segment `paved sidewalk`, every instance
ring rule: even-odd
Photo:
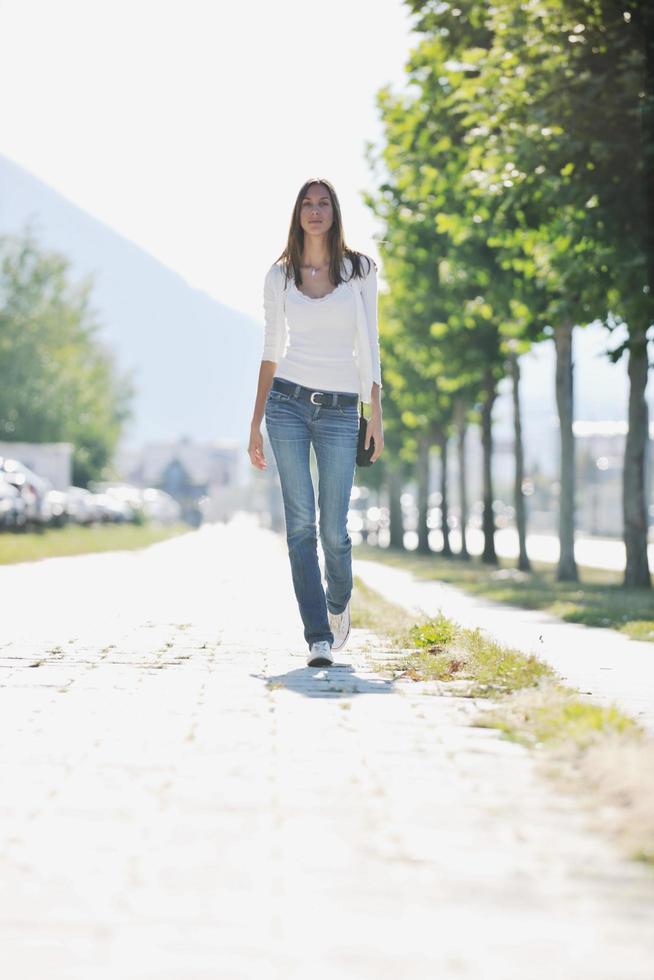
[[[440,611],[457,622],[472,628],[478,627],[504,644],[515,647],[527,653],[533,652],[553,666],[571,686],[578,688],[582,696],[604,704],[615,702],[654,734],[654,643],[633,640],[617,631],[570,623],[538,610],[528,610],[477,597],[446,583],[418,579],[409,572],[377,562],[354,558],[353,571],[386,598],[420,615],[435,616]]]
[[[0,568],[0,591],[6,603],[0,645],[0,728],[2,739],[0,826],[0,945],[7,980],[378,980],[616,980],[652,980],[654,959],[654,874],[622,858],[590,825],[597,819],[577,799],[557,794],[537,772],[533,756],[494,731],[470,726],[476,704],[430,685],[386,681],[369,667],[374,636],[355,629],[341,666],[327,671],[304,668],[305,649],[283,538],[243,520],[215,525],[137,552],[75,557]]]

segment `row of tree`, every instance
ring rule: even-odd
[[[33,442],[65,441],[73,444],[73,484],[85,486],[90,479],[99,479],[112,457],[124,423],[130,416],[130,402],[134,392],[132,380],[119,374],[112,353],[99,338],[99,326],[91,304],[92,279],[74,282],[68,260],[58,252],[49,251],[40,246],[32,230],[27,228],[22,235],[0,237],[0,440]]]
[[[444,552],[449,554],[446,455],[451,434],[457,433],[464,554],[466,517],[465,446],[467,425],[478,419],[483,436],[484,561],[495,563],[491,418],[499,381],[508,374],[513,380],[515,415],[515,510],[520,543],[519,567],[528,570],[519,392],[519,355],[541,340],[553,339],[556,351],[556,395],[560,426],[559,580],[577,579],[574,551],[575,489],[573,329],[601,321],[617,338],[606,356],[629,359],[629,427],[624,458],[623,509],[627,585],[651,587],[647,553],[648,517],[646,495],[648,340],[653,323],[654,255],[654,6],[630,0],[497,0],[491,6],[471,0],[406,0],[420,38],[407,63],[408,92],[395,95],[387,86],[377,94],[384,133],[383,145],[365,148],[378,190],[364,198],[385,229],[380,247],[390,292],[379,299],[383,353],[385,441],[389,450],[383,472],[394,498],[406,464],[418,464],[420,548],[426,550],[429,447],[440,446]]]

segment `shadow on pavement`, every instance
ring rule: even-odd
[[[386,694],[393,693],[395,681],[388,679],[376,679],[358,676],[351,665],[335,663],[333,666],[316,668],[310,667],[298,668],[279,675],[251,674],[251,676],[264,680],[268,688],[282,687],[308,697],[319,698],[349,697],[360,694]]]

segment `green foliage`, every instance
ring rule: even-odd
[[[440,612],[437,617],[431,618],[420,624],[413,627],[409,633],[409,642],[415,647],[445,647],[453,641],[457,632],[457,627],[455,623],[447,618]]]
[[[41,248],[29,228],[20,236],[0,237],[0,439],[11,441],[66,441],[74,444],[73,483],[84,486],[92,478],[101,478],[129,414],[129,403],[133,393],[131,381],[118,375],[112,354],[99,339],[99,329],[91,304],[92,281],[72,282],[68,260],[64,256]]]
[[[438,616],[413,625],[403,634],[396,638],[399,646],[408,652],[403,658],[393,664],[393,668],[415,680],[465,680],[467,692],[470,696],[489,697],[539,685],[543,680],[553,678],[555,673],[549,665],[532,654],[528,655],[502,645],[482,634],[480,630],[464,628],[440,614]]]
[[[536,685],[543,679],[553,676],[553,668],[532,654],[526,654],[504,646],[483,636],[478,630],[466,630],[466,639],[469,655],[475,666],[473,694],[486,696],[492,694],[517,690]]]
[[[484,368],[503,375],[505,354],[545,338],[564,317],[579,325],[598,319],[610,327],[626,319],[635,337],[651,322],[652,283],[647,282],[646,257],[648,253],[643,162],[654,157],[651,122],[654,111],[645,100],[642,5],[631,1],[616,7],[611,0],[502,0],[493,4],[407,0],[418,41],[407,62],[408,92],[396,95],[385,86],[376,97],[385,134],[382,146],[367,145],[369,162],[378,179],[379,192],[363,197],[383,226],[384,274],[390,286],[381,329],[385,369],[395,381],[388,394],[417,430],[449,423],[454,396],[464,394],[470,405],[479,399]]]
[[[477,724],[495,727],[504,732],[510,739],[528,745],[549,743],[553,744],[571,742],[579,748],[589,747],[602,735],[609,733],[638,735],[643,733],[636,721],[628,716],[615,705],[602,706],[582,699],[570,688],[554,683],[543,688],[542,696],[521,704],[516,700],[517,711],[509,701],[498,709],[481,715]]]

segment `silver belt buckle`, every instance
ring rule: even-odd
[[[314,401],[314,395],[321,395],[324,393],[320,391],[312,391],[310,398],[311,403],[315,405],[315,404],[319,404],[318,402]]]

